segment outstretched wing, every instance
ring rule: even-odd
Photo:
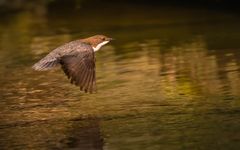
[[[39,71],[44,71],[49,70],[55,67],[59,64],[59,60],[56,54],[52,52],[53,53],[50,53],[39,61],[32,66],[33,69]]]
[[[72,54],[73,52],[80,51],[86,51],[86,49],[91,49],[91,47],[90,46],[83,43],[79,40],[75,40],[75,41],[70,42],[58,47],[51,52],[39,61],[32,66],[33,69],[39,71],[44,71],[49,70],[57,66],[60,62],[61,57]]]
[[[96,91],[96,87],[95,68],[95,58],[93,49],[86,48],[76,51],[75,52],[69,55],[62,56],[60,60],[60,64],[62,65],[62,68],[65,73],[71,81],[72,84],[76,84],[75,85],[80,87],[80,90],[91,93],[94,91]]]

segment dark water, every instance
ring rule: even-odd
[[[145,149],[149,150],[168,149],[239,149],[240,143],[240,20],[238,15],[227,12],[187,8],[163,7],[159,8],[139,6],[134,8],[123,6],[112,8],[107,7],[103,10],[84,8],[60,13],[54,9],[47,10],[43,7],[39,6],[34,9],[3,15],[0,20],[0,107],[0,149],[75,149],[134,150]],[[60,69],[46,72],[36,72],[31,69],[32,65],[54,48],[66,42],[79,38],[90,36],[95,34],[105,34],[111,36],[117,40],[106,46],[96,54],[97,60],[97,81],[98,93],[93,95],[81,93],[78,88],[71,85]]]

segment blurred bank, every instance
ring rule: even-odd
[[[239,5],[237,0],[183,0],[162,0],[158,1],[152,0],[113,0],[115,1],[107,0],[37,0],[33,1],[23,0],[0,0],[0,13],[12,11],[11,12],[23,10],[39,10],[43,11],[54,9],[61,9],[63,14],[65,9],[69,9],[73,10],[77,9],[81,9],[83,7],[89,7],[87,6],[94,7],[100,6],[103,8],[106,6],[115,7],[118,5],[125,5],[125,7],[134,7],[134,5],[139,5],[152,6],[156,7],[164,5],[174,5],[178,6],[197,7],[212,9],[221,9],[233,11],[238,11]]]

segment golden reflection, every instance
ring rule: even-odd
[[[76,15],[67,22],[56,14],[52,16],[47,14],[47,10],[43,9],[33,13],[29,11],[23,12],[0,24],[0,100],[0,137],[4,137],[0,141],[0,148],[3,144],[5,149],[33,149],[37,148],[48,149],[76,148],[115,149],[120,147],[124,149],[127,143],[136,143],[147,148],[153,145],[160,149],[161,142],[182,144],[181,139],[192,142],[199,141],[208,145],[211,140],[222,136],[221,128],[229,132],[229,125],[233,125],[234,130],[227,135],[231,138],[239,128],[239,111],[240,104],[239,100],[240,94],[239,74],[240,68],[240,51],[217,39],[221,35],[228,35],[225,30],[218,34],[211,31],[213,25],[200,26],[190,22],[198,18],[192,14],[186,17],[187,12],[183,12],[185,20],[177,17],[177,22],[172,14],[170,18],[163,13],[154,17],[146,22],[136,17],[138,26],[127,26],[135,24],[134,16],[139,16],[138,11],[134,14],[126,13],[118,20],[113,17],[97,24],[100,18],[89,19],[92,15]],[[104,48],[96,54],[97,62],[97,72],[98,92],[92,95],[81,93],[78,88],[70,85],[60,69],[46,72],[36,72],[31,69],[32,64],[43,55],[65,42],[93,33],[110,33],[118,38],[115,43]],[[151,16],[142,10],[143,18]],[[228,49],[217,48],[223,45]],[[152,19],[157,16],[162,19]],[[231,120],[226,116],[231,114]],[[131,18],[125,17],[130,14]],[[234,30],[238,31],[238,26]],[[229,28],[223,27],[230,30],[231,24]]]

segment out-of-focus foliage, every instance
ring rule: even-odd
[[[107,0],[36,0],[32,1],[26,0],[0,0],[0,12],[11,11],[15,11],[25,9],[34,9],[39,6],[43,6],[44,4],[45,9],[47,9],[52,6],[70,7],[73,8],[80,8],[83,3],[88,3],[89,5],[93,5],[99,3],[111,3],[114,7],[114,3],[119,3],[119,2],[127,4],[131,3],[132,4],[153,5],[171,4],[174,5],[182,5],[207,7],[226,8],[232,9],[233,8],[238,8],[238,1],[234,0],[182,0],[181,1],[177,0],[162,0],[158,1],[154,0],[113,0],[115,1]]]
[[[1,0],[2,15],[0,21],[0,149],[92,149],[96,150],[111,149],[129,149],[133,150],[146,149],[150,150],[163,149],[239,149],[240,145],[240,79],[240,27],[239,16],[234,13],[223,10],[217,11],[203,7],[199,8],[186,7],[162,6],[160,2],[143,0],[105,0],[105,2],[93,0],[53,0],[47,1]],[[96,54],[98,93],[91,95],[80,93],[79,89],[71,85],[60,69],[44,72],[37,72],[31,69],[32,65],[56,47],[68,41],[101,33],[117,39]],[[220,2],[211,1],[215,4]]]

